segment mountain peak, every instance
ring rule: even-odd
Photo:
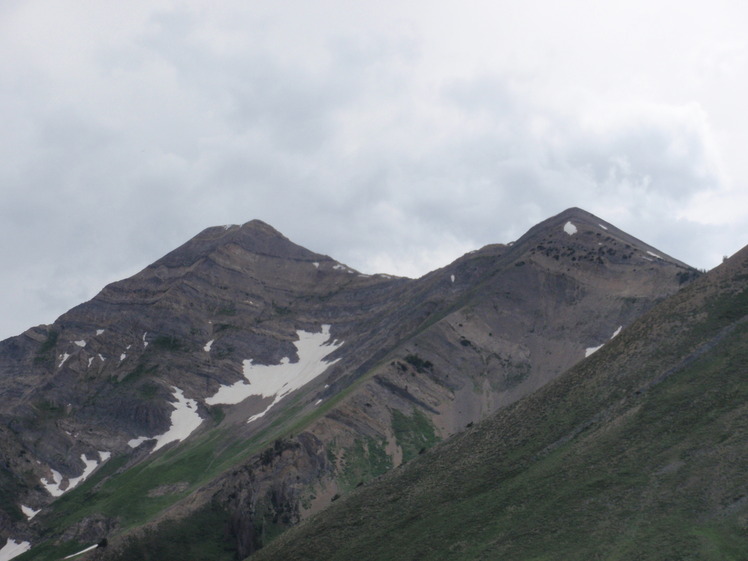
[[[156,262],[153,266],[187,266],[229,245],[236,245],[246,252],[276,258],[284,258],[298,260],[318,260],[325,257],[295,244],[274,228],[261,220],[255,219],[240,225],[230,225],[209,227],[178,248],[168,254]]]
[[[540,240],[542,245],[552,240],[565,246],[576,246],[586,238],[587,249],[608,250],[617,251],[619,257],[625,254],[627,259],[634,258],[648,262],[665,261],[685,269],[692,269],[687,264],[670,256],[591,213],[578,207],[571,207],[554,216],[547,219],[532,228],[516,242],[514,246],[522,246],[526,249]]]

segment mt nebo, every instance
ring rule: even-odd
[[[412,462],[438,462],[441,441],[451,442],[466,428],[528,398],[537,399],[547,385],[588,356],[593,362],[610,347],[620,348],[627,326],[698,277],[699,272],[583,210],[570,209],[539,224],[514,243],[488,245],[418,279],[362,274],[330,258],[296,245],[262,221],[208,229],[131,278],[108,285],[95,298],[70,310],[51,325],[38,326],[0,343],[0,541],[0,559],[56,559],[80,553],[79,559],[242,559],[257,552],[290,527],[361,494],[384,474],[393,478]]]

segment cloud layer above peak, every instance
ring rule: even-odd
[[[472,2],[278,2],[274,3],[139,1],[125,3],[10,1],[0,6],[0,171],[4,317],[0,338],[47,321],[94,294],[107,283],[135,272],[207,226],[261,218],[301,245],[332,256],[360,270],[418,276],[486,243],[511,241],[540,220],[571,206],[584,207],[693,266],[709,268],[748,242],[745,147],[748,121],[742,105],[748,93],[748,44],[740,24],[747,9],[726,2],[709,8],[672,2],[609,2],[603,7],[586,1]]]

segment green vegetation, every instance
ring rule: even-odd
[[[349,490],[355,488],[362,482],[368,481],[384,473],[392,468],[392,461],[386,450],[386,441],[369,438],[355,440],[354,445],[344,450],[342,461],[342,471],[340,475],[340,485],[343,490]]]
[[[408,354],[404,360],[410,364],[415,368],[417,372],[422,373],[433,368],[433,365],[430,361],[426,360],[415,354]]]
[[[385,560],[394,559],[451,560],[501,559],[534,560],[748,560],[748,438],[748,380],[745,375],[748,355],[748,293],[732,287],[706,299],[700,298],[700,286],[690,285],[561,378],[468,431],[437,446],[398,469],[334,502],[324,513],[289,531],[255,556],[253,560]]]
[[[235,559],[236,551],[228,546],[223,534],[214,530],[226,526],[229,521],[229,514],[215,504],[211,503],[193,513],[187,518],[179,520],[169,520],[160,525],[157,531],[149,530],[137,539],[130,539],[120,551],[111,557],[112,561],[162,561],[168,559],[179,559],[199,561],[231,561]]]
[[[414,408],[411,416],[407,416],[398,410],[392,410],[392,426],[398,445],[402,448],[404,462],[409,461],[435,444],[440,440],[435,431],[434,427],[427,416],[419,410]]]

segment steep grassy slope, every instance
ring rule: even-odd
[[[498,559],[515,560],[748,559],[748,265],[747,249],[659,306],[587,360],[537,392],[342,499],[252,556],[253,561],[289,560]]]

